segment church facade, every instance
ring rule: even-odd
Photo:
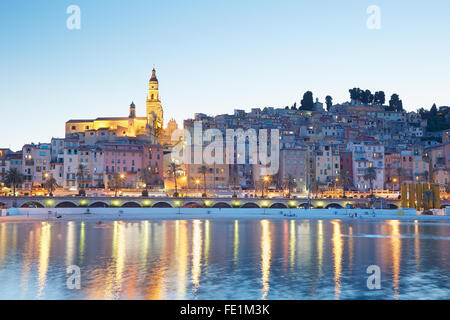
[[[146,117],[136,117],[136,108],[133,102],[129,105],[129,113],[128,117],[103,117],[94,119],[78,120],[70,120],[66,122],[65,131],[66,137],[78,133],[84,133],[86,136],[91,135],[95,135],[99,132],[108,131],[119,137],[126,137],[149,136],[156,139],[163,130],[163,110],[159,93],[159,84],[156,75],[154,68],[149,83],[148,93],[146,101]]]

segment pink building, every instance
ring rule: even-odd
[[[116,143],[115,142],[102,144],[102,148],[104,152],[104,169],[106,182],[111,179],[112,174],[119,174],[124,176],[125,183],[125,187],[132,188],[142,187],[145,183],[142,179],[142,171],[147,169],[150,175],[151,186],[159,185],[163,185],[163,153],[162,146],[158,145]]]

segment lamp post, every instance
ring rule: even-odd
[[[198,179],[195,179],[196,189],[197,187],[197,193],[199,189],[200,179],[196,178]]]
[[[339,194],[337,192],[337,188],[339,180],[338,176],[337,178],[336,176],[335,181],[334,192],[332,193],[336,194],[337,199],[339,196]]]
[[[125,174],[121,174],[120,177],[121,182],[125,188]]]
[[[264,192],[266,184],[270,179],[270,177],[268,176],[264,176],[263,179],[262,194],[262,198],[264,198]]]

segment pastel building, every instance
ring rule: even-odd
[[[8,161],[8,158],[7,158],[9,154],[14,153],[9,149],[0,149],[0,181],[2,180],[9,170],[10,168],[10,161]]]
[[[143,187],[144,184],[154,186],[163,186],[163,151],[161,145],[146,145],[132,144],[106,143],[101,146],[104,153],[104,164],[105,181],[107,185],[111,179],[113,174],[118,174],[124,179],[124,186],[130,188]],[[144,181],[141,173],[143,170],[147,170],[149,176],[147,181]]]
[[[335,146],[331,145],[318,145],[314,154],[315,166],[315,178],[317,182],[324,184],[336,184],[340,176],[340,155],[338,150]]]
[[[306,192],[306,186],[307,182],[306,175],[307,166],[306,155],[307,151],[306,147],[302,146],[295,145],[295,143],[285,143],[280,147],[279,168],[279,179],[282,185],[286,183],[290,177],[292,178],[296,186],[294,188],[294,192]]]
[[[77,182],[77,176],[79,165],[79,141],[77,137],[70,138],[66,138],[64,144],[63,160],[64,170],[64,188],[75,189],[78,187]]]
[[[22,166],[24,176],[25,176],[23,184],[24,188],[41,187],[48,178],[50,174],[51,150],[51,143],[40,143],[38,144],[28,144],[24,145],[22,149],[23,163],[23,168]]]
[[[364,177],[368,171],[368,168],[372,167],[375,168],[376,178],[372,183],[373,189],[377,189],[381,190],[384,188],[385,168],[385,161],[384,157],[385,149],[383,145],[367,142],[356,143],[350,142],[348,146],[348,150],[352,150],[353,164],[353,173],[354,177],[353,179],[356,189],[360,191],[368,191],[370,188],[370,181],[365,179]]]
[[[399,176],[399,169],[401,169],[401,156],[399,152],[391,152],[385,152],[385,188],[389,190],[400,190],[400,184],[403,182],[402,177]]]

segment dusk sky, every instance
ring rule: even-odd
[[[221,114],[254,107],[283,107],[300,101],[304,92],[310,90],[323,102],[326,95],[332,95],[334,103],[348,101],[348,89],[355,87],[375,91],[384,90],[388,101],[391,93],[398,93],[406,109],[430,108],[433,103],[450,106],[450,22],[448,17],[450,6],[449,0],[417,1],[346,0],[246,1],[194,1],[32,0],[1,0],[0,5],[0,105],[1,109],[0,146],[18,150],[26,143],[50,142],[51,137],[64,137],[64,123],[70,119],[85,119],[108,116],[127,116],[129,103],[135,101],[138,116],[144,116],[147,87],[153,65],[157,70],[166,121],[174,117],[181,126],[183,119],[192,118],[194,113]],[[81,8],[81,30],[70,30],[66,27],[67,7],[73,4]],[[381,10],[381,30],[367,29],[367,7],[376,4]]]

